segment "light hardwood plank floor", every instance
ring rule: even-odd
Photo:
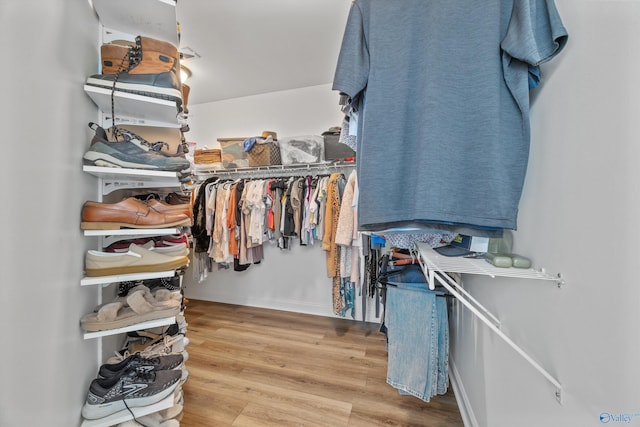
[[[190,300],[186,312],[189,360],[185,362],[190,374],[184,386],[184,409],[181,425],[187,427],[244,426],[316,426],[333,427],[412,426],[445,427],[464,426],[451,387],[446,395],[433,397],[429,404],[411,396],[402,396],[386,382],[387,355],[384,336],[378,332],[378,325],[348,320],[194,300]]]

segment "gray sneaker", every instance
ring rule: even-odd
[[[113,364],[103,364],[99,369],[98,378],[111,378],[115,376],[120,376],[129,370],[134,369],[138,371],[154,371],[171,370],[181,368],[183,363],[183,358],[182,354],[166,355],[146,358],[137,353],[130,356],[121,362]]]
[[[88,126],[95,131],[89,150],[83,156],[85,160],[97,166],[158,170],[179,172],[181,175],[188,174],[190,170],[190,162],[183,157],[164,154],[157,147],[140,138],[136,138],[130,133],[123,134],[125,141],[110,141],[105,130],[91,121]]]
[[[100,419],[132,407],[140,407],[155,404],[173,393],[182,377],[182,370],[140,371],[134,369],[125,371],[122,375],[109,378],[95,379],[91,382],[85,403],[82,409],[82,416],[88,420]]]

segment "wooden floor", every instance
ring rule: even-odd
[[[410,396],[400,396],[397,391],[386,383],[386,353],[384,336],[377,331],[378,325],[339,319],[201,301],[190,300],[186,311],[189,360],[186,364],[190,374],[184,386],[184,408],[181,427],[239,426],[363,426],[409,426],[450,427],[463,425],[453,392],[434,397],[429,404]]]

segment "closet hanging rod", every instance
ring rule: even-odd
[[[438,282],[479,319],[520,355],[540,373],[556,388],[555,395],[557,402],[562,404],[562,385],[546,370],[513,341],[477,308],[473,305],[462,295],[457,290],[462,289],[461,286],[435,263],[430,258],[431,252],[435,252],[427,244],[418,243],[415,247],[415,251],[420,265],[431,289],[435,289],[435,282]],[[495,318],[487,309],[474,299],[475,304],[484,312]],[[529,277],[534,279],[539,277]]]
[[[328,174],[340,172],[349,171],[356,167],[356,162],[341,162],[337,161],[328,163],[318,163],[294,165],[278,165],[242,168],[193,171],[192,173],[198,181],[203,181],[211,177],[242,176],[242,177],[263,178],[295,176],[300,176],[312,174]]]

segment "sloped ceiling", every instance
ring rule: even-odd
[[[190,105],[284,90],[331,83],[334,72],[350,4],[350,0],[178,0],[177,12],[181,30],[180,51],[197,53],[199,57],[184,59],[183,63],[193,72],[187,83],[191,89],[189,100]]]

